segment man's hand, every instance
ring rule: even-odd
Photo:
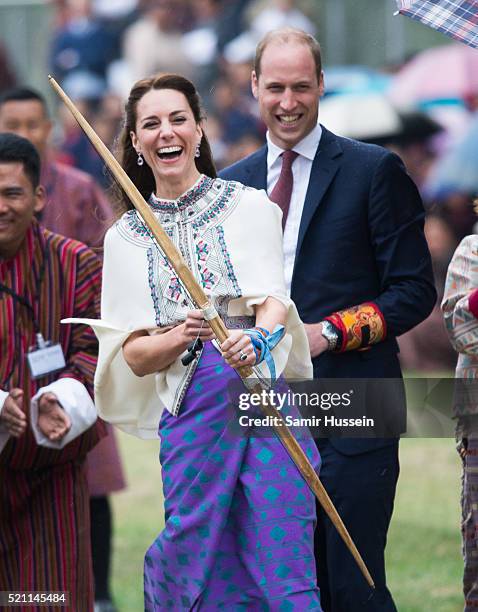
[[[14,437],[17,438],[25,433],[27,426],[27,421],[25,413],[23,411],[23,390],[14,387],[10,392],[5,401],[0,414],[0,423],[3,424],[9,434]]]
[[[40,397],[38,405],[38,420],[37,424],[40,431],[51,441],[57,441],[64,437],[71,427],[71,421],[69,417],[64,411],[59,403],[55,394],[48,392]]]
[[[312,358],[316,357],[328,350],[328,341],[322,335],[322,323],[316,323],[314,324],[304,324],[305,330],[309,341],[310,353]]]

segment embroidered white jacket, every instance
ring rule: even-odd
[[[265,192],[246,187],[239,183],[201,176],[197,183],[176,201],[164,201],[152,196],[150,204],[156,216],[229,328],[254,326],[254,306],[262,303],[268,296],[275,297],[288,307],[285,336],[272,352],[277,374],[292,378],[312,378],[312,368],[306,334],[294,304],[287,296],[283,271],[281,212],[278,206],[269,200]],[[150,333],[161,333],[161,328],[184,321],[188,311],[194,308],[165,257],[153,241],[139,214],[133,210],[125,213],[107,233],[105,238],[101,320],[81,320],[93,327],[99,339],[99,355],[95,381],[95,402],[101,417],[127,432],[144,437],[156,437],[160,416],[164,408],[177,415],[197,362],[185,368],[179,358],[164,370],[141,378],[135,376],[124,360],[122,346],[129,335],[135,330],[146,330]],[[258,377],[269,378],[267,366],[263,363],[255,367]]]

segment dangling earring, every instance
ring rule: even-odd
[[[138,153],[137,161],[137,165],[140,166],[142,166],[144,163],[144,158],[143,158],[141,153]]]
[[[195,157],[198,158],[200,157],[200,144],[199,142],[196,146],[195,153]]]

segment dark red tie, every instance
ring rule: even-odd
[[[283,230],[285,226],[289,209],[293,186],[293,181],[292,164],[298,153],[291,150],[287,150],[282,153],[282,165],[279,178],[270,195],[271,200],[279,205],[283,212],[282,224]]]

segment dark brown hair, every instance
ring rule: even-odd
[[[0,97],[0,108],[8,102],[38,101],[42,105],[45,117],[48,117],[48,110],[45,98],[37,91],[28,87],[16,87],[3,91]]]
[[[118,150],[118,155],[120,163],[140,192],[143,197],[148,200],[156,185],[153,173],[149,166],[145,163],[141,166],[137,166],[138,155],[133,146],[130,133],[136,131],[137,111],[137,104],[145,94],[152,90],[171,89],[181,92],[185,97],[190,107],[197,124],[201,123],[204,118],[200,97],[193,83],[181,75],[173,74],[162,74],[141,80],[135,83],[132,88],[125,106],[125,116],[124,125],[119,139]],[[207,137],[203,132],[199,150],[200,154],[195,160],[196,166],[199,172],[211,177],[216,178],[217,174],[210,147]],[[125,193],[121,191],[118,198],[117,212],[120,214],[133,208]]]
[[[264,51],[269,44],[274,42],[287,43],[292,41],[307,46],[310,50],[316,66],[317,82],[320,83],[322,68],[321,48],[319,43],[313,36],[302,30],[290,27],[284,27],[270,32],[260,41],[256,49],[253,67],[257,78],[259,78],[261,69],[261,62]]]
[[[18,135],[11,133],[0,133],[0,163],[21,163],[25,174],[29,180],[34,191],[38,187],[40,180],[41,163],[38,151],[30,141]]]

